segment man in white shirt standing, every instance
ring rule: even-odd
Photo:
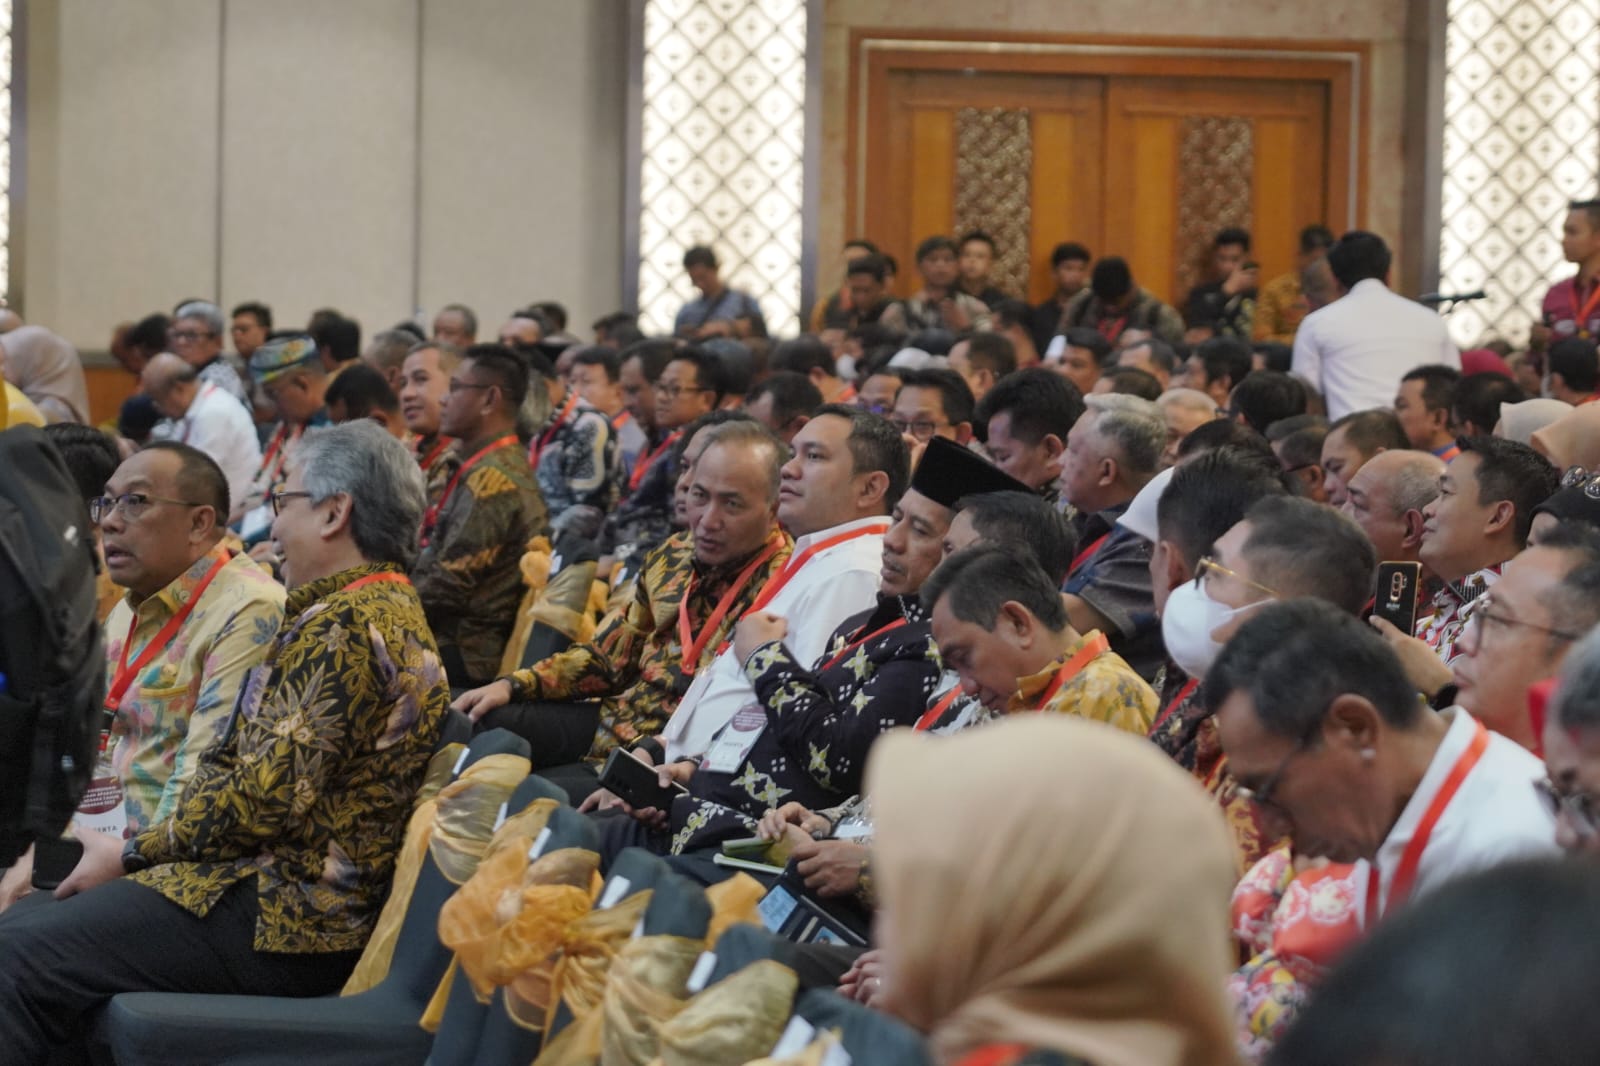
[[[243,499],[261,462],[260,445],[251,416],[243,405],[221,387],[201,379],[199,371],[177,355],[163,352],[152,359],[140,375],[143,389],[166,419],[155,428],[154,437],[185,443],[209,455],[224,472],[231,500]]]
[[[1267,606],[1241,627],[1206,676],[1206,708],[1214,712],[1231,773],[1263,813],[1291,835],[1298,853],[1357,865],[1353,880],[1364,892],[1359,908],[1366,930],[1410,900],[1456,877],[1510,860],[1555,854],[1555,820],[1534,790],[1544,765],[1526,749],[1486,728],[1459,706],[1436,714],[1423,703],[1396,656],[1370,627],[1328,604],[1301,599]]]
[[[1361,231],[1350,231],[1329,250],[1326,260],[1342,292],[1339,299],[1305,317],[1295,337],[1292,371],[1318,389],[1325,398],[1329,418],[1337,420],[1350,412],[1390,406],[1403,375],[1421,365],[1439,364],[1460,370],[1460,354],[1437,313],[1390,290],[1387,282],[1393,256],[1381,236]]]
[[[796,540],[791,560],[764,587],[749,613],[767,612],[788,620],[787,643],[797,661],[811,662],[819,658],[832,632],[846,619],[875,605],[884,535],[889,526],[889,514],[909,482],[909,453],[901,436],[885,418],[842,405],[826,405],[795,435],[793,457],[782,469],[777,518]],[[712,738],[744,706],[758,700],[732,648],[724,647],[710,667],[697,677],[664,729],[665,761],[705,755]]]

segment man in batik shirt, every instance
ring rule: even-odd
[[[556,532],[570,531],[587,538],[593,538],[621,495],[622,475],[617,439],[607,416],[588,403],[557,374],[554,366],[542,352],[533,349],[525,353],[539,380],[532,387],[548,389],[551,412],[548,420],[535,431],[529,446],[529,460],[550,513],[552,529]]]
[[[437,505],[442,498],[446,487],[460,466],[462,456],[456,449],[454,439],[442,434],[440,428],[442,408],[449,395],[450,377],[462,359],[459,350],[449,345],[435,341],[419,343],[408,352],[401,367],[402,380],[398,394],[408,431],[413,435],[412,448],[425,477],[429,507]]]
[[[443,673],[416,595],[405,575],[423,508],[422,478],[406,448],[379,426],[363,420],[308,436],[287,486],[275,495],[273,537],[283,550],[289,593],[284,624],[248,683],[217,743],[206,754],[170,817],[123,843],[92,833],[83,836],[85,858],[56,892],[57,901],[37,892],[0,916],[0,1035],[8,1063],[39,1064],[81,1029],[83,1016],[120,992],[143,990],[260,995],[325,995],[339,990],[359,956],[386,896],[413,799],[442,730],[449,701]]]

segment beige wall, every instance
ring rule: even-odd
[[[825,0],[823,158],[818,260],[829,270],[847,234],[844,161],[847,141],[851,30],[859,29],[927,30],[1082,35],[1136,35],[1156,33],[1164,37],[1291,40],[1296,39],[1352,41],[1368,44],[1371,66],[1368,80],[1366,225],[1397,245],[1401,242],[1405,163],[1402,140],[1407,0],[1238,0],[1232,3],[1196,0],[934,0]],[[1405,248],[1398,248],[1398,260],[1411,259]]]
[[[476,308],[489,334],[512,308],[535,299],[561,299],[578,328],[620,304],[626,4],[569,0],[57,0],[28,6],[25,193],[13,223],[21,231],[13,281],[26,319],[52,326],[87,351],[103,349],[113,325],[194,296],[266,301],[284,324],[300,324],[316,307],[335,306],[359,318],[369,332],[458,299]]]

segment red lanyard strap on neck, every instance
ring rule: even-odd
[[[678,627],[682,656],[682,670],[685,677],[693,676],[704,648],[757,570],[774,556],[784,544],[779,540],[770,544],[741,571],[733,583],[723,595],[704,624],[698,637],[693,638],[689,616],[689,601],[698,578],[691,576],[685,587],[678,611]]]
[[[1075,676],[1094,659],[1109,649],[1109,642],[1104,633],[1097,633],[1094,638],[1088,641],[1061,667],[1041,698],[1039,710],[1043,710],[1050,702],[1066,682]]]
[[[530,447],[529,456],[530,466],[536,469],[546,446],[564,423],[575,407],[579,398],[577,393],[573,391],[560,411],[550,425],[536,440]]]
[[[1103,534],[1075,556],[1069,568],[1069,573],[1075,572],[1095,554],[1109,537],[1109,533]]]
[[[420,543],[424,548],[428,544],[437,521],[460,481],[478,463],[491,452],[499,448],[514,444],[517,440],[515,434],[509,434],[491,442],[467,459],[451,478],[438,502],[429,508],[425,514]]]
[[[132,664],[128,663],[129,651],[138,622],[137,609],[130,621],[128,632],[121,650],[118,666],[104,701],[104,707],[108,712],[116,713],[127,690],[136,676],[147,667],[152,660],[169,646],[198,603],[211,582],[224,566],[234,557],[226,552],[215,560],[194,588],[188,599],[147,644]]]
[[[637,489],[649,468],[682,437],[682,431],[676,431],[668,435],[654,450],[649,450],[641,455],[629,480],[629,487],[631,491]]]
[[[451,438],[441,437],[425,457],[419,458],[419,465],[425,472],[431,468],[435,462],[454,442]]]
[[[962,687],[959,682],[917,721],[914,727],[915,731],[925,731],[932,728],[961,694]]]
[[[908,624],[908,620],[902,617],[887,624],[850,642],[823,665],[822,669],[827,670],[834,667],[856,649],[866,643],[886,633]]]
[[[1162,711],[1151,727],[1151,735],[1155,734],[1161,727],[1195,690],[1200,685],[1200,680],[1196,678],[1191,678],[1183,685],[1175,696]]]
[[[393,583],[411,585],[409,577],[403,574],[392,572],[383,572],[365,576],[354,580],[341,587],[340,592],[349,591],[381,583]]]

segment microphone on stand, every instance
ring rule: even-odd
[[[1441,304],[1456,304],[1485,299],[1488,295],[1482,288],[1471,292],[1457,294],[1435,293],[1424,294],[1418,298],[1418,302],[1427,306],[1437,306]]]

